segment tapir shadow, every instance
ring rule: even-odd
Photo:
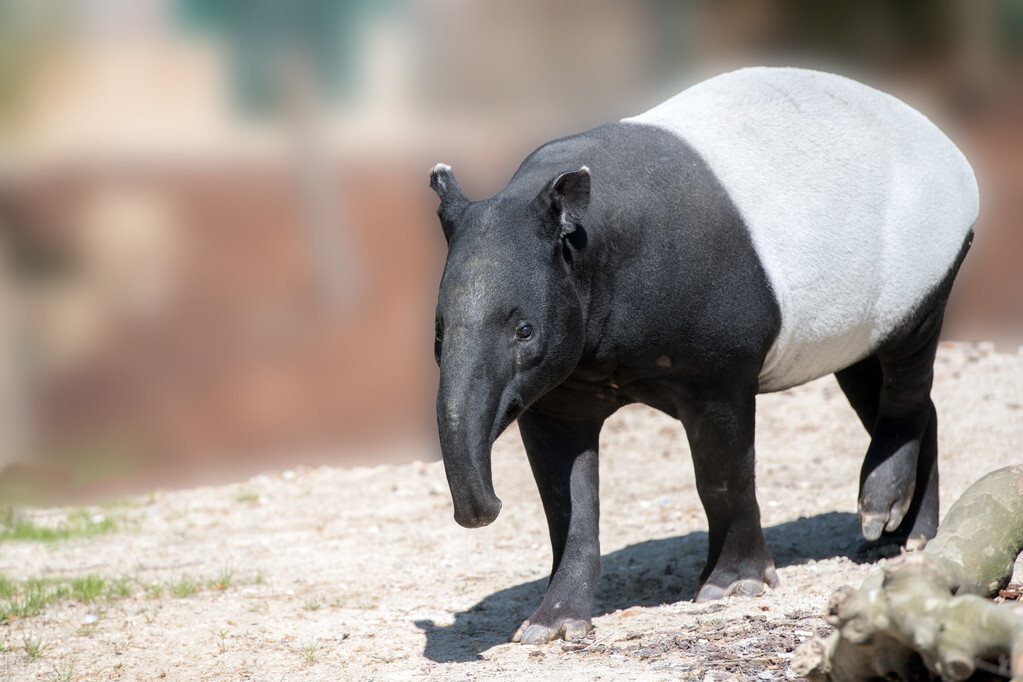
[[[648,607],[692,599],[706,556],[708,533],[701,531],[682,536],[637,543],[602,556],[602,575],[596,591],[593,615],[602,615],[634,606]],[[425,657],[436,662],[465,662],[482,659],[480,652],[506,642],[513,631],[540,603],[548,581],[546,577],[504,589],[486,597],[466,611],[457,613],[451,626],[438,626],[426,619],[415,624],[426,633]],[[831,512],[808,518],[804,518],[763,529],[777,568],[839,556],[847,556],[858,562],[867,560],[856,554],[860,530],[855,514]]]

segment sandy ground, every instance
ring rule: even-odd
[[[761,597],[697,604],[690,601],[706,551],[706,520],[697,497],[685,434],[676,422],[642,406],[623,409],[604,428],[601,454],[603,574],[594,606],[594,630],[585,641],[532,647],[506,643],[509,635],[539,602],[549,570],[550,554],[542,509],[514,426],[494,446],[495,486],[505,508],[495,525],[470,531],[456,526],[440,462],[348,469],[317,467],[268,473],[232,485],[150,493],[97,513],[117,515],[119,532],[50,546],[10,542],[0,545],[0,573],[13,577],[85,575],[128,578],[133,596],[100,603],[61,602],[41,613],[0,627],[0,679],[332,680],[455,679],[726,679],[768,680],[794,677],[787,667],[797,643],[829,629],[821,617],[831,591],[843,584],[859,584],[873,560],[862,553],[854,514],[858,468],[868,439],[831,377],[787,392],[760,397],[758,416],[758,492],[766,534],[782,584]],[[942,509],[988,470],[1023,461],[1023,353],[996,353],[991,346],[943,344],[938,357],[934,395],[940,417]],[[193,596],[176,597],[148,586],[178,582],[187,576],[203,583]],[[23,641],[44,641],[43,655],[29,663]],[[60,516],[62,510],[37,510],[38,518]],[[228,575],[227,587],[207,586]]]

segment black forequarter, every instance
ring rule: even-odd
[[[615,123],[544,145],[525,160],[502,195],[531,195],[563,170],[585,164],[591,175],[590,206],[574,232],[564,241],[586,317],[586,349],[574,379],[613,381],[620,387],[635,383],[636,399],[647,402],[643,381],[665,378],[716,376],[726,368],[734,372],[737,363],[745,365],[744,374],[755,376],[780,324],[780,313],[741,217],[719,182],[697,153],[673,135],[652,127]]]
[[[435,170],[430,179],[442,202],[438,211],[450,246],[437,309],[439,367],[438,421],[445,464],[458,522],[471,527],[491,522],[500,508],[490,477],[490,445],[503,428],[526,410],[520,427],[548,516],[556,557],[549,596],[517,634],[527,641],[543,641],[589,624],[588,605],[599,569],[595,466],[597,435],[605,418],[623,404],[641,401],[684,420],[701,476],[700,494],[712,514],[709,565],[701,579],[706,595],[720,595],[777,581],[763,540],[752,484],[752,423],[758,371],[778,329],[781,315],[741,217],[715,176],[696,152],[673,135],[644,125],[612,124],[550,143],[527,158],[504,190],[488,201],[467,202],[449,169]]]

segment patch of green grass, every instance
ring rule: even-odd
[[[104,596],[109,600],[120,598],[126,598],[132,596],[135,590],[130,579],[125,577],[119,577],[112,579],[108,579],[106,585]]]
[[[120,497],[100,503],[103,508],[112,510],[121,509],[134,509],[139,507],[143,504],[139,500],[125,497]]]
[[[16,587],[15,582],[3,574],[0,574],[0,599],[5,599],[10,598],[14,594]]]
[[[227,643],[226,641],[229,635],[229,631],[226,629],[221,629],[217,634],[219,650],[221,654],[225,653],[227,649]]]
[[[86,623],[81,625],[78,630],[78,635],[86,637],[92,636],[95,632],[98,626],[98,620],[92,622]]]
[[[260,496],[257,492],[249,490],[240,490],[234,499],[240,503],[258,504],[260,500]]]
[[[66,660],[54,665],[51,675],[48,679],[54,682],[73,682],[76,665],[76,660]]]
[[[225,590],[234,584],[233,577],[233,572],[228,566],[222,566],[217,576],[207,581],[207,587],[211,589]]]
[[[304,610],[314,611],[318,610],[322,605],[318,599],[314,597],[306,600],[303,605]]]
[[[49,600],[58,600],[68,598],[71,592],[69,581],[53,578],[31,578],[24,581],[28,592],[45,596]]]
[[[312,639],[305,642],[302,646],[303,660],[306,665],[311,665],[317,662],[317,657],[316,655],[320,648],[320,641],[317,639]]]
[[[159,599],[167,595],[181,599],[191,597],[203,589],[227,590],[234,585],[233,570],[224,566],[216,576],[207,580],[202,580],[189,574],[182,574],[172,580],[161,582],[157,581],[144,585],[134,579],[126,577],[108,577],[95,573],[65,578],[42,578],[14,579],[0,573],[0,625],[19,619],[38,615],[51,604],[64,600],[71,600],[87,604],[113,601],[131,596],[141,590],[151,599]],[[95,627],[82,629],[83,634],[91,634]]]
[[[188,574],[182,574],[174,581],[168,584],[168,589],[171,595],[177,598],[185,598],[190,597],[198,592],[200,585],[199,581]]]
[[[8,645],[6,635],[0,643],[0,654],[5,654],[10,652],[11,650]]]
[[[71,578],[70,582],[71,598],[87,603],[92,603],[105,594],[106,581],[103,577],[93,573],[87,575],[78,577]]]
[[[15,619],[38,615],[50,602],[57,601],[67,593],[67,587],[42,580],[12,581],[4,577],[3,586],[0,590],[0,624]]]
[[[38,615],[50,604],[66,599],[71,599],[84,603],[115,599],[131,593],[130,582],[126,578],[111,579],[95,574],[62,579],[54,578],[34,578],[17,580],[0,574],[0,624],[14,620]]]
[[[41,637],[32,637],[27,633],[23,633],[23,642],[27,660],[30,663],[35,661],[42,656],[47,645]]]
[[[117,525],[112,516],[84,509],[76,509],[69,512],[65,518],[54,524],[43,524],[27,518],[19,518],[13,508],[9,508],[0,514],[0,542],[9,541],[28,541],[50,543],[76,538],[91,537],[112,532],[116,529]]]

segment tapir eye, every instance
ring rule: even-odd
[[[521,340],[525,340],[531,338],[533,334],[533,326],[529,324],[523,324],[518,327],[516,332],[517,338]]]

